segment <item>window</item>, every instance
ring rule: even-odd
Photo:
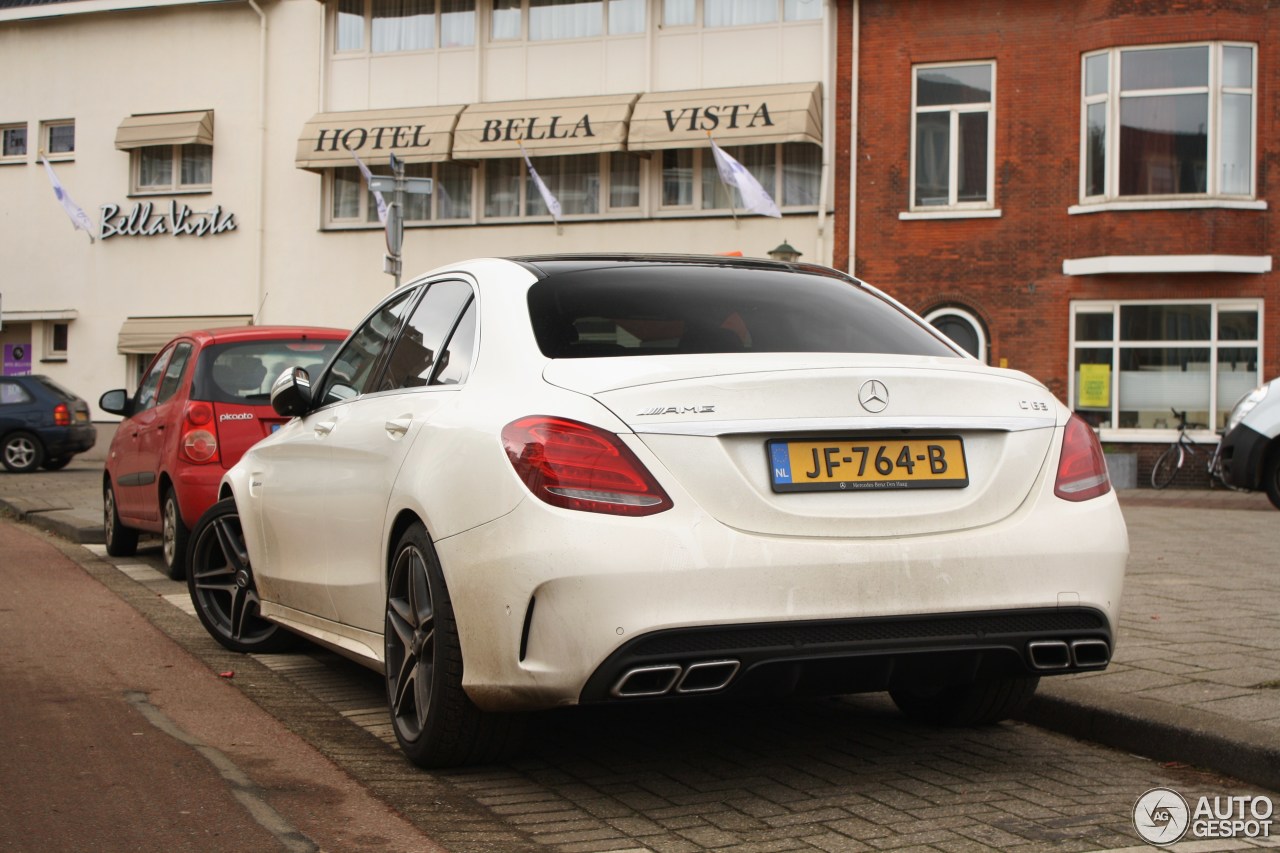
[[[821,176],[821,148],[807,143],[782,143],[777,145],[724,146],[723,150],[744,165],[780,207],[812,207],[818,205]],[[726,187],[720,178],[710,149],[668,149],[661,152],[661,208],[666,209],[689,208],[697,210],[729,210],[742,208],[742,201],[738,190]]]
[[[0,125],[0,161],[8,160],[25,161],[27,152],[27,124]]]
[[[769,24],[779,21],[802,21],[821,20],[823,13],[822,0],[702,0],[702,19],[705,27],[714,28]],[[698,0],[662,0],[663,27],[694,25],[698,20]]]
[[[1214,43],[1188,45],[1115,49],[1084,55],[1082,74],[1082,197],[1087,201],[1176,196],[1254,196],[1255,91],[1255,49],[1252,45]]]
[[[928,313],[924,319],[971,355],[983,362],[987,363],[987,337],[984,326],[978,318],[968,310],[955,306],[947,306]]]
[[[598,37],[602,35],[630,35],[644,33],[646,3],[642,0],[492,0],[491,39],[497,41],[518,40],[525,36],[531,41],[542,41]],[[528,35],[522,33],[523,19],[527,16],[528,22]]]
[[[990,209],[993,203],[994,125],[994,63],[918,66],[913,72],[912,179],[912,210],[940,208],[962,209],[967,208]]]
[[[599,215],[606,212],[639,212],[641,164],[633,154],[613,153],[531,158],[540,178],[560,203],[562,215],[568,217]],[[550,216],[549,211],[522,158],[484,160],[483,217],[497,219]]]
[[[334,27],[334,50],[339,53],[356,52],[389,53],[472,46],[476,40],[476,0],[339,0]]]
[[[163,377],[168,360],[173,351],[172,346],[161,353],[152,363],[144,379],[138,388],[133,409],[135,414],[150,408],[156,405],[158,388]]]
[[[34,402],[34,397],[21,385],[15,381],[0,381],[0,405],[11,405]]]
[[[445,352],[444,346],[458,319],[459,315],[472,298],[471,287],[463,281],[440,281],[431,285],[413,313],[390,353],[386,370],[381,385],[381,390],[388,390],[442,384],[437,374],[446,366],[444,358],[437,359],[435,354]],[[469,349],[465,357],[470,357]]]
[[[419,288],[406,289],[381,305],[353,334],[334,359],[319,387],[317,398],[325,405],[352,399],[369,390],[378,363],[387,345],[395,336],[403,318]]]
[[[44,360],[65,360],[68,348],[69,326],[68,322],[59,322],[51,321],[44,324]]]
[[[201,191],[210,189],[212,182],[212,146],[203,144],[183,144],[146,146],[132,149],[134,193]]]
[[[181,388],[181,381],[188,361],[193,350],[193,344],[184,341],[176,345],[174,352],[164,372],[157,396],[157,405],[163,404],[172,397]]]
[[[50,160],[61,159],[70,159],[75,151],[75,124],[73,120],[43,121],[41,127],[41,147]]]
[[[406,177],[433,177],[433,191],[430,195],[406,194],[403,218],[406,224],[419,224],[434,221],[467,220],[473,218],[472,191],[475,168],[454,163],[406,164]],[[379,222],[376,201],[356,166],[327,170],[326,176],[330,197],[330,225],[346,225]],[[370,169],[376,174],[389,175],[389,167]],[[384,201],[390,203],[393,199],[384,194]]]
[[[1177,425],[1170,409],[1187,412],[1188,420],[1214,430],[1222,427],[1235,401],[1260,383],[1262,304],[1256,300],[1226,301],[1187,301],[1181,302],[1078,302],[1072,304],[1072,407],[1096,427],[1130,429],[1172,428]]]

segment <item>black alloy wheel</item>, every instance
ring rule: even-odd
[[[182,580],[186,574],[187,552],[190,532],[183,521],[175,490],[170,486],[164,490],[161,506],[162,528],[162,554],[168,576],[175,580]]]
[[[104,535],[107,554],[116,557],[133,556],[136,552],[139,535],[137,530],[124,526],[120,519],[114,489],[108,479],[103,486]]]
[[[1280,509],[1280,445],[1273,447],[1268,459],[1263,468],[1263,483],[1268,498],[1275,508]]]
[[[6,469],[15,473],[28,473],[37,469],[44,460],[44,447],[36,436],[28,432],[18,431],[6,436],[0,446],[0,460]]]
[[[518,715],[483,713],[472,703],[462,688],[463,663],[452,606],[437,556],[424,527],[416,523],[401,536],[393,553],[387,602],[385,628],[385,669],[389,710],[397,740],[408,758],[421,767],[441,767],[495,760],[510,753],[519,745],[524,719]]]
[[[215,640],[228,649],[239,652],[268,652],[284,650],[296,644],[296,636],[259,616],[259,599],[253,579],[252,570],[236,505],[232,497],[215,504],[203,515],[192,533],[187,578],[189,592],[199,619]]]

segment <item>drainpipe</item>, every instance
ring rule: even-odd
[[[258,115],[259,123],[259,153],[257,173],[258,215],[256,234],[257,280],[257,305],[254,315],[254,325],[261,323],[260,315],[267,296],[265,288],[265,217],[266,206],[265,165],[267,154],[267,121],[266,117],[267,99],[266,75],[267,71],[267,16],[254,0],[248,0],[248,5],[259,17],[260,22]]]
[[[849,214],[847,273],[854,274],[855,268],[856,246],[857,179],[860,154],[858,148],[860,75],[859,70],[860,36],[860,0],[853,0],[852,9],[853,19],[851,23],[852,28],[851,49],[852,58],[851,91],[851,116]]]
[[[823,126],[822,163],[819,193],[819,205],[815,245],[816,262],[822,264],[828,263],[825,246],[826,242],[825,232],[827,215],[828,186],[831,179],[831,153],[833,145],[834,103],[834,82],[835,76],[831,58],[830,44],[832,32],[831,24],[832,18],[836,13],[836,0],[827,0],[824,10],[822,32],[822,66],[824,70],[825,81],[823,87]]]

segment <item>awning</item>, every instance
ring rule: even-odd
[[[25,323],[43,321],[73,320],[78,318],[78,309],[19,309],[0,311],[0,323]]]
[[[462,112],[454,135],[453,160],[521,157],[521,145],[532,155],[567,155],[626,150],[627,123],[638,96],[630,94],[562,99],[471,104]]]
[[[317,114],[306,124],[298,141],[295,164],[299,168],[315,170],[354,165],[353,151],[367,164],[388,164],[392,150],[398,158],[408,163],[440,162],[450,159],[455,123],[463,106],[453,105]]]
[[[631,117],[627,148],[632,151],[640,151],[707,146],[708,130],[718,144],[764,144],[786,142],[822,143],[821,83],[805,83],[722,89],[651,93],[641,96]]]
[[[125,119],[118,128],[115,144],[117,149],[126,150],[155,145],[198,144],[213,145],[213,122],[214,114],[212,110],[134,115]]]
[[[124,354],[153,354],[159,352],[168,341],[181,333],[202,329],[252,325],[252,315],[205,315],[201,316],[128,317],[122,325],[118,337],[118,352]]]

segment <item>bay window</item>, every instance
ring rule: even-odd
[[[1205,43],[1189,45],[1119,48],[1084,55],[1082,71],[1082,197],[1086,202],[1167,197],[1252,197],[1254,193],[1255,88],[1255,47],[1247,44]]]

